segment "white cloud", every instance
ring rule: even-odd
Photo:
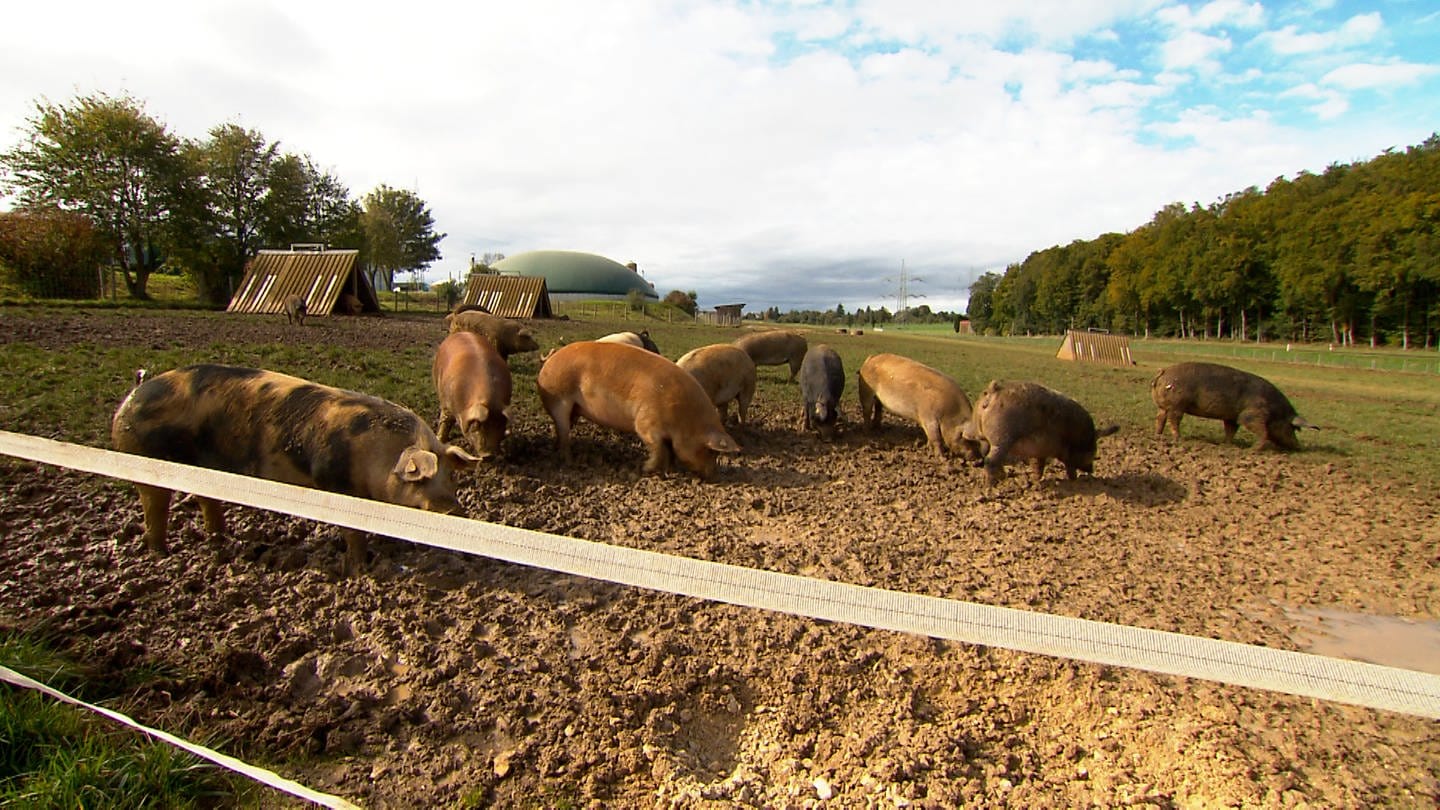
[[[1385,64],[1365,63],[1356,63],[1332,70],[1321,79],[1322,83],[1352,90],[1385,88],[1414,83],[1426,78],[1440,73],[1440,66],[1435,65],[1398,62]]]
[[[1223,27],[1254,28],[1264,24],[1264,9],[1260,3],[1249,3],[1238,0],[1213,0],[1196,10],[1185,3],[1162,8],[1157,14],[1157,19],[1178,29],[1189,31],[1205,31]]]
[[[707,304],[726,298],[762,306],[879,304],[900,260],[929,281],[926,304],[962,294],[970,276],[1022,259],[1033,249],[1139,226],[1168,201],[1209,200],[1252,183],[1426,137],[1412,118],[1347,115],[1346,92],[1427,77],[1429,66],[1384,61],[1380,50],[1330,74],[1301,76],[1287,101],[1310,105],[1326,126],[1289,130],[1213,77],[1219,58],[1239,47],[1236,30],[1256,24],[1255,4],[1220,1],[1191,10],[1150,0],[960,4],[911,2],[769,7],[723,3],[417,2],[381,19],[340,3],[99,3],[79,17],[56,4],[22,4],[9,12],[9,30],[66,34],[12,37],[0,54],[0,148],[10,146],[38,96],[61,102],[93,92],[131,92],[178,133],[193,138],[232,118],[331,168],[360,196],[381,183],[417,190],[447,234],[435,275],[462,271],[471,253],[571,247],[638,263],[661,289],[696,289]],[[1180,112],[1198,73],[1217,91],[1217,107]],[[1164,71],[1151,75],[1122,57],[1138,50],[1163,56]],[[1357,39],[1380,19],[1362,13],[1341,28]],[[1165,38],[1136,39],[1166,14]]]
[[[1231,50],[1232,44],[1227,37],[1210,35],[1191,30],[1186,30],[1163,44],[1162,51],[1162,60],[1166,70],[1194,69],[1212,73],[1218,71],[1219,65],[1216,56]]]
[[[1353,16],[1337,30],[1322,32],[1301,32],[1296,25],[1288,25],[1281,29],[1264,33],[1258,38],[1268,45],[1273,52],[1282,55],[1293,55],[1318,53],[1337,48],[1351,47],[1369,42],[1384,28],[1381,15],[1377,12]]]

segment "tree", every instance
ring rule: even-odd
[[[1000,274],[993,272],[985,272],[970,285],[966,313],[976,334],[985,334],[991,325],[993,310],[993,294],[1001,278]]]
[[[697,296],[694,291],[684,292],[677,290],[672,290],[663,298],[663,303],[668,304],[682,310],[692,317],[696,314],[698,308],[697,301]]]
[[[223,305],[243,276],[246,265],[262,245],[262,233],[272,229],[266,217],[272,170],[277,160],[278,144],[270,143],[257,131],[244,129],[233,123],[212,128],[208,142],[191,146],[191,153],[210,211],[209,222],[214,240],[213,261],[202,266],[206,272],[196,273],[203,301]]]
[[[384,288],[393,287],[395,272],[400,271],[420,271],[441,257],[437,245],[447,234],[435,234],[433,217],[424,202],[412,192],[392,188],[383,184],[364,197],[362,221],[372,285],[380,289],[379,278],[385,278]]]
[[[176,206],[182,205],[192,178],[178,139],[145,111],[141,103],[127,96],[118,98],[100,94],[80,98],[67,106],[36,102],[36,115],[29,120],[25,142],[0,155],[0,162],[10,171],[3,188],[17,194],[22,207],[47,207],[80,213],[90,219],[109,244],[109,253],[122,269],[130,295],[144,299],[149,275],[163,263],[170,235],[168,227]]]
[[[297,243],[317,243],[335,247],[357,249],[364,247],[362,211],[358,203],[351,198],[348,188],[330,172],[320,170],[308,156],[285,154],[273,162],[268,179],[268,192],[264,200],[264,208],[262,241],[269,246],[281,247]]]
[[[101,291],[99,270],[108,252],[107,244],[99,238],[91,221],[83,215],[54,209],[27,209],[0,214],[0,265],[9,268],[14,280],[22,289],[38,298],[95,298]]]

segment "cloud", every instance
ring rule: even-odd
[[[1232,44],[1226,36],[1214,36],[1187,29],[1162,45],[1162,62],[1167,70],[1195,69],[1207,73],[1218,72],[1220,66],[1216,56],[1231,50]]]
[[[1196,10],[1188,5],[1180,4],[1161,9],[1156,16],[1163,23],[1184,31],[1205,31],[1223,27],[1254,28],[1261,26],[1264,20],[1264,9],[1260,3],[1248,3],[1237,0],[1213,0]]]
[[[1440,73],[1440,65],[1397,62],[1388,64],[1362,63],[1351,64],[1330,71],[1321,78],[1322,84],[1331,85],[1349,90],[1380,89],[1415,83]]]
[[[1255,3],[1217,2],[1191,8],[1159,0],[1078,0],[1059,10],[1050,0],[979,4],[860,0],[853,4],[611,3],[415,3],[380,23],[339,3],[137,2],[97,6],[80,18],[55,4],[21,4],[6,21],[25,31],[66,30],[65,37],[15,37],[0,54],[0,150],[43,95],[59,102],[98,91],[131,93],[183,137],[202,138],[210,127],[234,119],[333,170],[357,198],[381,183],[417,191],[448,236],[431,277],[463,273],[471,253],[569,247],[637,263],[659,289],[696,289],[702,301],[824,308],[886,304],[902,259],[931,306],[962,300],[971,279],[1047,246],[1139,226],[1169,201],[1205,201],[1270,178],[1426,137],[1413,109],[1356,118],[1346,99],[1360,89],[1387,87],[1398,99],[1431,69],[1384,50],[1378,14],[1357,13],[1333,37],[1380,44],[1317,68],[1304,58],[1286,65],[1288,94],[1267,93],[1244,58],[1262,16]],[[1280,104],[1308,105],[1324,125],[1286,128],[1279,113],[1257,112]],[[1309,28],[1297,20],[1277,42],[1301,42]],[[1220,72],[1221,60],[1240,63],[1231,76]]]
[[[1257,38],[1277,54],[1288,56],[1325,52],[1332,49],[1352,47],[1370,42],[1383,28],[1383,22],[1378,12],[1352,16],[1338,30],[1322,32],[1301,32],[1296,25],[1288,25],[1281,29],[1264,33]]]

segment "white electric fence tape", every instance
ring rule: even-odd
[[[44,684],[0,665],[0,680],[21,687],[36,690],[57,700],[89,710],[187,751],[192,754],[271,787],[322,806],[344,810],[358,810],[357,806],[339,797],[319,792],[266,770],[167,733],[141,724],[124,714],[79,700]]]
[[[1440,719],[1440,675],[1205,638],[814,579],[574,539],[434,513],[248,477],[19,434],[0,432],[0,453],[182,491],[434,546],[621,584],[832,621],[1257,688]]]

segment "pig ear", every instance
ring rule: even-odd
[[[480,459],[464,450],[464,449],[454,445],[448,445],[445,451],[446,455],[455,463],[464,468],[470,467],[478,463]]]
[[[726,433],[722,431],[718,431],[711,434],[707,439],[706,446],[713,451],[724,453],[740,453],[742,448]]]
[[[423,449],[416,446],[410,446],[403,451],[392,473],[399,476],[402,480],[413,483],[427,480],[433,477],[438,469],[438,458],[435,453]]]

